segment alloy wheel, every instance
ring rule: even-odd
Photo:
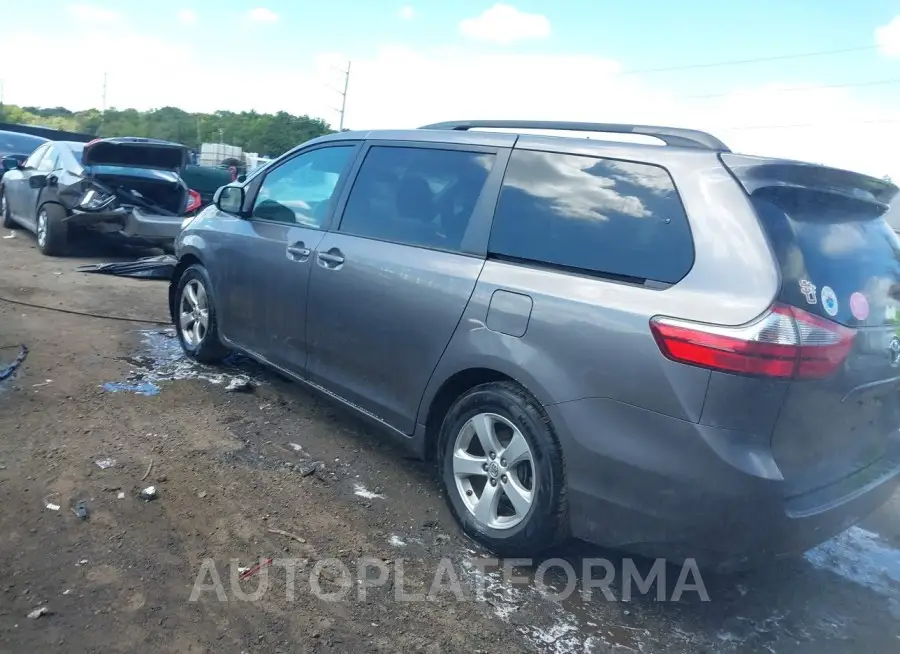
[[[468,420],[459,431],[453,448],[452,467],[457,489],[464,505],[482,526],[497,530],[507,530],[519,525],[527,516],[535,500],[536,482],[534,455],[526,439],[519,429],[504,417],[493,413],[480,413]]]
[[[42,210],[38,215],[37,226],[37,242],[41,248],[45,247],[47,241],[48,223],[48,217],[46,211]]]
[[[205,287],[199,280],[193,279],[184,286],[179,305],[179,322],[184,340],[193,348],[199,347],[208,332],[209,322],[209,306],[207,293]]]

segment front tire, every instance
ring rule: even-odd
[[[176,331],[183,350],[191,358],[203,363],[212,364],[221,362],[229,353],[227,349],[221,342],[218,331],[216,311],[211,290],[211,284],[205,268],[197,263],[186,269],[180,278],[175,298],[176,303],[174,314]]]
[[[68,239],[68,226],[65,221],[66,213],[62,206],[49,204],[40,208],[37,218],[36,238],[39,249],[45,256],[64,256]]]
[[[443,422],[439,444],[439,467],[449,508],[465,533],[500,556],[535,557],[568,537],[568,516],[562,452],[549,419],[540,404],[523,388],[512,382],[492,382],[472,388],[454,403]]]
[[[5,191],[0,192],[0,216],[2,216],[2,224],[4,228],[11,230],[15,229],[19,226],[13,220],[8,204]]]

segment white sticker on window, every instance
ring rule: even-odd
[[[817,304],[816,286],[806,279],[804,279],[799,281],[799,286],[801,291],[805,296],[808,304]]]
[[[821,300],[824,311],[829,315],[833,317],[837,315],[839,309],[838,302],[836,295],[832,288],[828,286],[823,286],[821,292]]]

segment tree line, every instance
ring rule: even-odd
[[[41,126],[95,135],[99,137],[132,136],[170,140],[196,149],[203,142],[221,142],[241,147],[246,151],[274,157],[305,141],[334,131],[326,121],[304,115],[298,116],[283,112],[273,114],[221,111],[210,113],[190,113],[174,107],[167,107],[146,111],[109,109],[105,111],[91,109],[74,112],[63,107],[43,108],[2,104],[0,108],[0,121]]]

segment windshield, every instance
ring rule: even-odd
[[[12,132],[0,131],[0,152],[12,154],[28,154],[32,152],[39,146],[45,142],[45,139],[31,135]]]

